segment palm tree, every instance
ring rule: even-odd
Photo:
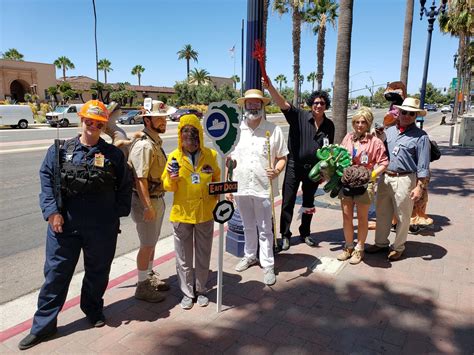
[[[314,84],[317,76],[315,72],[311,72],[307,77],[307,81],[312,83],[312,91],[314,91]]]
[[[53,96],[54,100],[56,104],[59,102],[58,99],[59,90],[57,86],[51,86],[47,88],[48,95]]]
[[[449,4],[449,10],[439,17],[440,28],[443,33],[447,33],[459,38],[459,39],[457,74],[458,81],[455,94],[455,102],[457,103],[457,96],[461,89],[460,86],[460,82],[463,81],[464,85],[463,91],[465,95],[469,94],[468,89],[470,80],[469,78],[471,67],[467,65],[467,49],[469,45],[469,39],[474,23],[474,15],[471,10],[470,0],[451,0]],[[459,107],[455,104],[452,118],[453,122],[456,122]],[[462,102],[461,112],[464,112],[464,99]]]
[[[2,53],[2,58],[7,60],[22,61],[24,56],[16,49],[14,48],[10,48],[12,49],[8,49],[6,52]]]
[[[111,67],[111,62],[107,59],[104,58],[104,59],[99,60],[98,65],[98,69],[104,71],[104,81],[106,85],[107,83],[107,72],[114,70]]]
[[[145,68],[141,65],[137,65],[133,67],[131,73],[133,75],[137,75],[138,79],[138,85],[141,86],[141,72],[142,74],[145,70]]]
[[[334,90],[333,101],[333,118],[336,130],[335,142],[340,143],[347,132],[347,114],[349,87],[349,75],[351,51],[351,40],[353,16],[353,0],[340,0],[340,7],[337,42],[336,57],[336,64]]]
[[[408,83],[409,61],[411,48],[411,39],[413,20],[414,0],[406,0],[406,8],[405,19],[404,32],[403,47],[401,67],[400,80],[405,84],[406,88]]]
[[[237,83],[241,82],[240,81],[240,77],[237,75],[233,75],[231,78],[233,82],[234,86],[234,90],[236,90],[236,87]]]
[[[263,47],[263,48],[267,48],[266,41],[267,37],[268,17],[269,10],[270,0],[263,0],[263,9],[262,20],[263,24],[262,29],[262,34],[261,43]],[[266,65],[266,52],[265,50],[264,57],[264,62]]]
[[[282,83],[287,83],[287,79],[285,75],[281,74],[280,74],[274,79],[278,84],[279,82],[279,89],[280,93],[282,89]]]
[[[318,35],[317,42],[317,69],[316,78],[318,85],[318,90],[322,90],[322,81],[324,73],[323,69],[324,61],[325,43],[326,29],[328,23],[335,27],[337,15],[337,10],[339,6],[334,0],[311,0],[308,8],[304,15],[305,21],[311,23],[313,26],[313,32]]]
[[[211,81],[208,71],[204,69],[200,69],[194,68],[190,73],[189,77],[189,81],[190,83],[194,83],[198,85],[210,83]]]
[[[72,63],[70,59],[64,56],[61,56],[55,60],[53,64],[59,69],[62,69],[63,73],[63,81],[67,80],[66,79],[66,70],[69,69],[75,69],[75,67],[73,63]]]
[[[300,64],[301,31],[301,25],[305,0],[274,0],[274,10],[278,12],[280,16],[291,10],[292,14],[292,33],[293,55],[293,74],[294,90],[293,105],[298,106],[299,100],[299,86]]]
[[[191,59],[198,63],[198,52],[194,50],[190,44],[186,44],[181,50],[177,52],[178,58],[178,60],[182,59],[186,59],[187,65],[187,77],[189,80],[190,70],[190,61]]]

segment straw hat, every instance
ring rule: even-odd
[[[264,96],[261,90],[255,89],[250,89],[245,92],[244,97],[237,99],[237,104],[241,106],[243,106],[245,102],[245,100],[249,99],[253,99],[253,98],[262,100],[264,106],[268,104],[271,100],[270,98],[264,97]]]
[[[141,114],[140,117],[149,117],[164,116],[168,116],[172,114],[177,111],[177,109],[173,107],[167,105],[163,102],[158,100],[153,100],[152,103],[152,109],[149,111],[145,111],[145,113]]]
[[[426,110],[420,108],[420,100],[416,98],[408,97],[403,101],[402,105],[394,105],[394,107],[399,108],[397,109],[404,110],[410,112],[417,112],[419,116],[424,116],[428,113],[427,112]]]

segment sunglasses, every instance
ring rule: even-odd
[[[313,106],[325,106],[325,102],[323,101],[315,101],[314,103],[313,101]]]
[[[85,121],[84,119],[84,124],[88,127],[93,126],[98,127],[96,128],[101,129],[106,125],[103,123],[98,121],[87,119]]]
[[[401,110],[401,114],[404,115],[408,115],[412,117],[415,117],[416,116],[416,112],[411,112],[403,110]]]

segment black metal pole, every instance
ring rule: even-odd
[[[421,89],[420,92],[420,108],[424,110],[424,106],[426,94],[426,88],[429,63],[431,44],[432,35],[435,18],[430,15],[428,28],[428,36],[425,55],[425,59],[423,76]],[[421,118],[420,123],[420,128],[423,129],[424,118]]]
[[[243,97],[244,87],[244,80],[245,82],[244,75],[244,19],[242,19],[241,32],[241,91],[240,89],[242,98]]]
[[[98,61],[98,55],[97,36],[97,18],[96,13],[95,0],[92,0],[94,13],[94,31],[95,45],[96,63],[96,79],[97,83],[99,82],[99,78]]]
[[[255,48],[255,40],[262,40],[263,28],[263,0],[248,0],[247,7],[247,31],[246,54],[246,67],[245,90],[254,89],[262,89],[261,80],[261,71],[257,60],[252,57],[252,54]]]

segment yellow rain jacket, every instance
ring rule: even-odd
[[[168,165],[174,157],[179,163],[179,179],[174,181],[170,177],[166,168],[162,176],[163,185],[166,191],[174,192],[173,204],[171,209],[170,218],[170,222],[177,222],[193,224],[206,222],[213,219],[213,210],[218,200],[218,195],[209,195],[208,190],[208,183],[220,181],[220,170],[217,160],[217,152],[204,146],[203,129],[199,120],[195,115],[185,115],[180,118],[180,122],[178,126],[178,148],[168,155]],[[193,167],[191,160],[182,150],[181,133],[181,129],[187,125],[191,125],[199,130],[199,134],[200,152],[196,167]],[[199,174],[199,183],[192,183],[192,174]]]

